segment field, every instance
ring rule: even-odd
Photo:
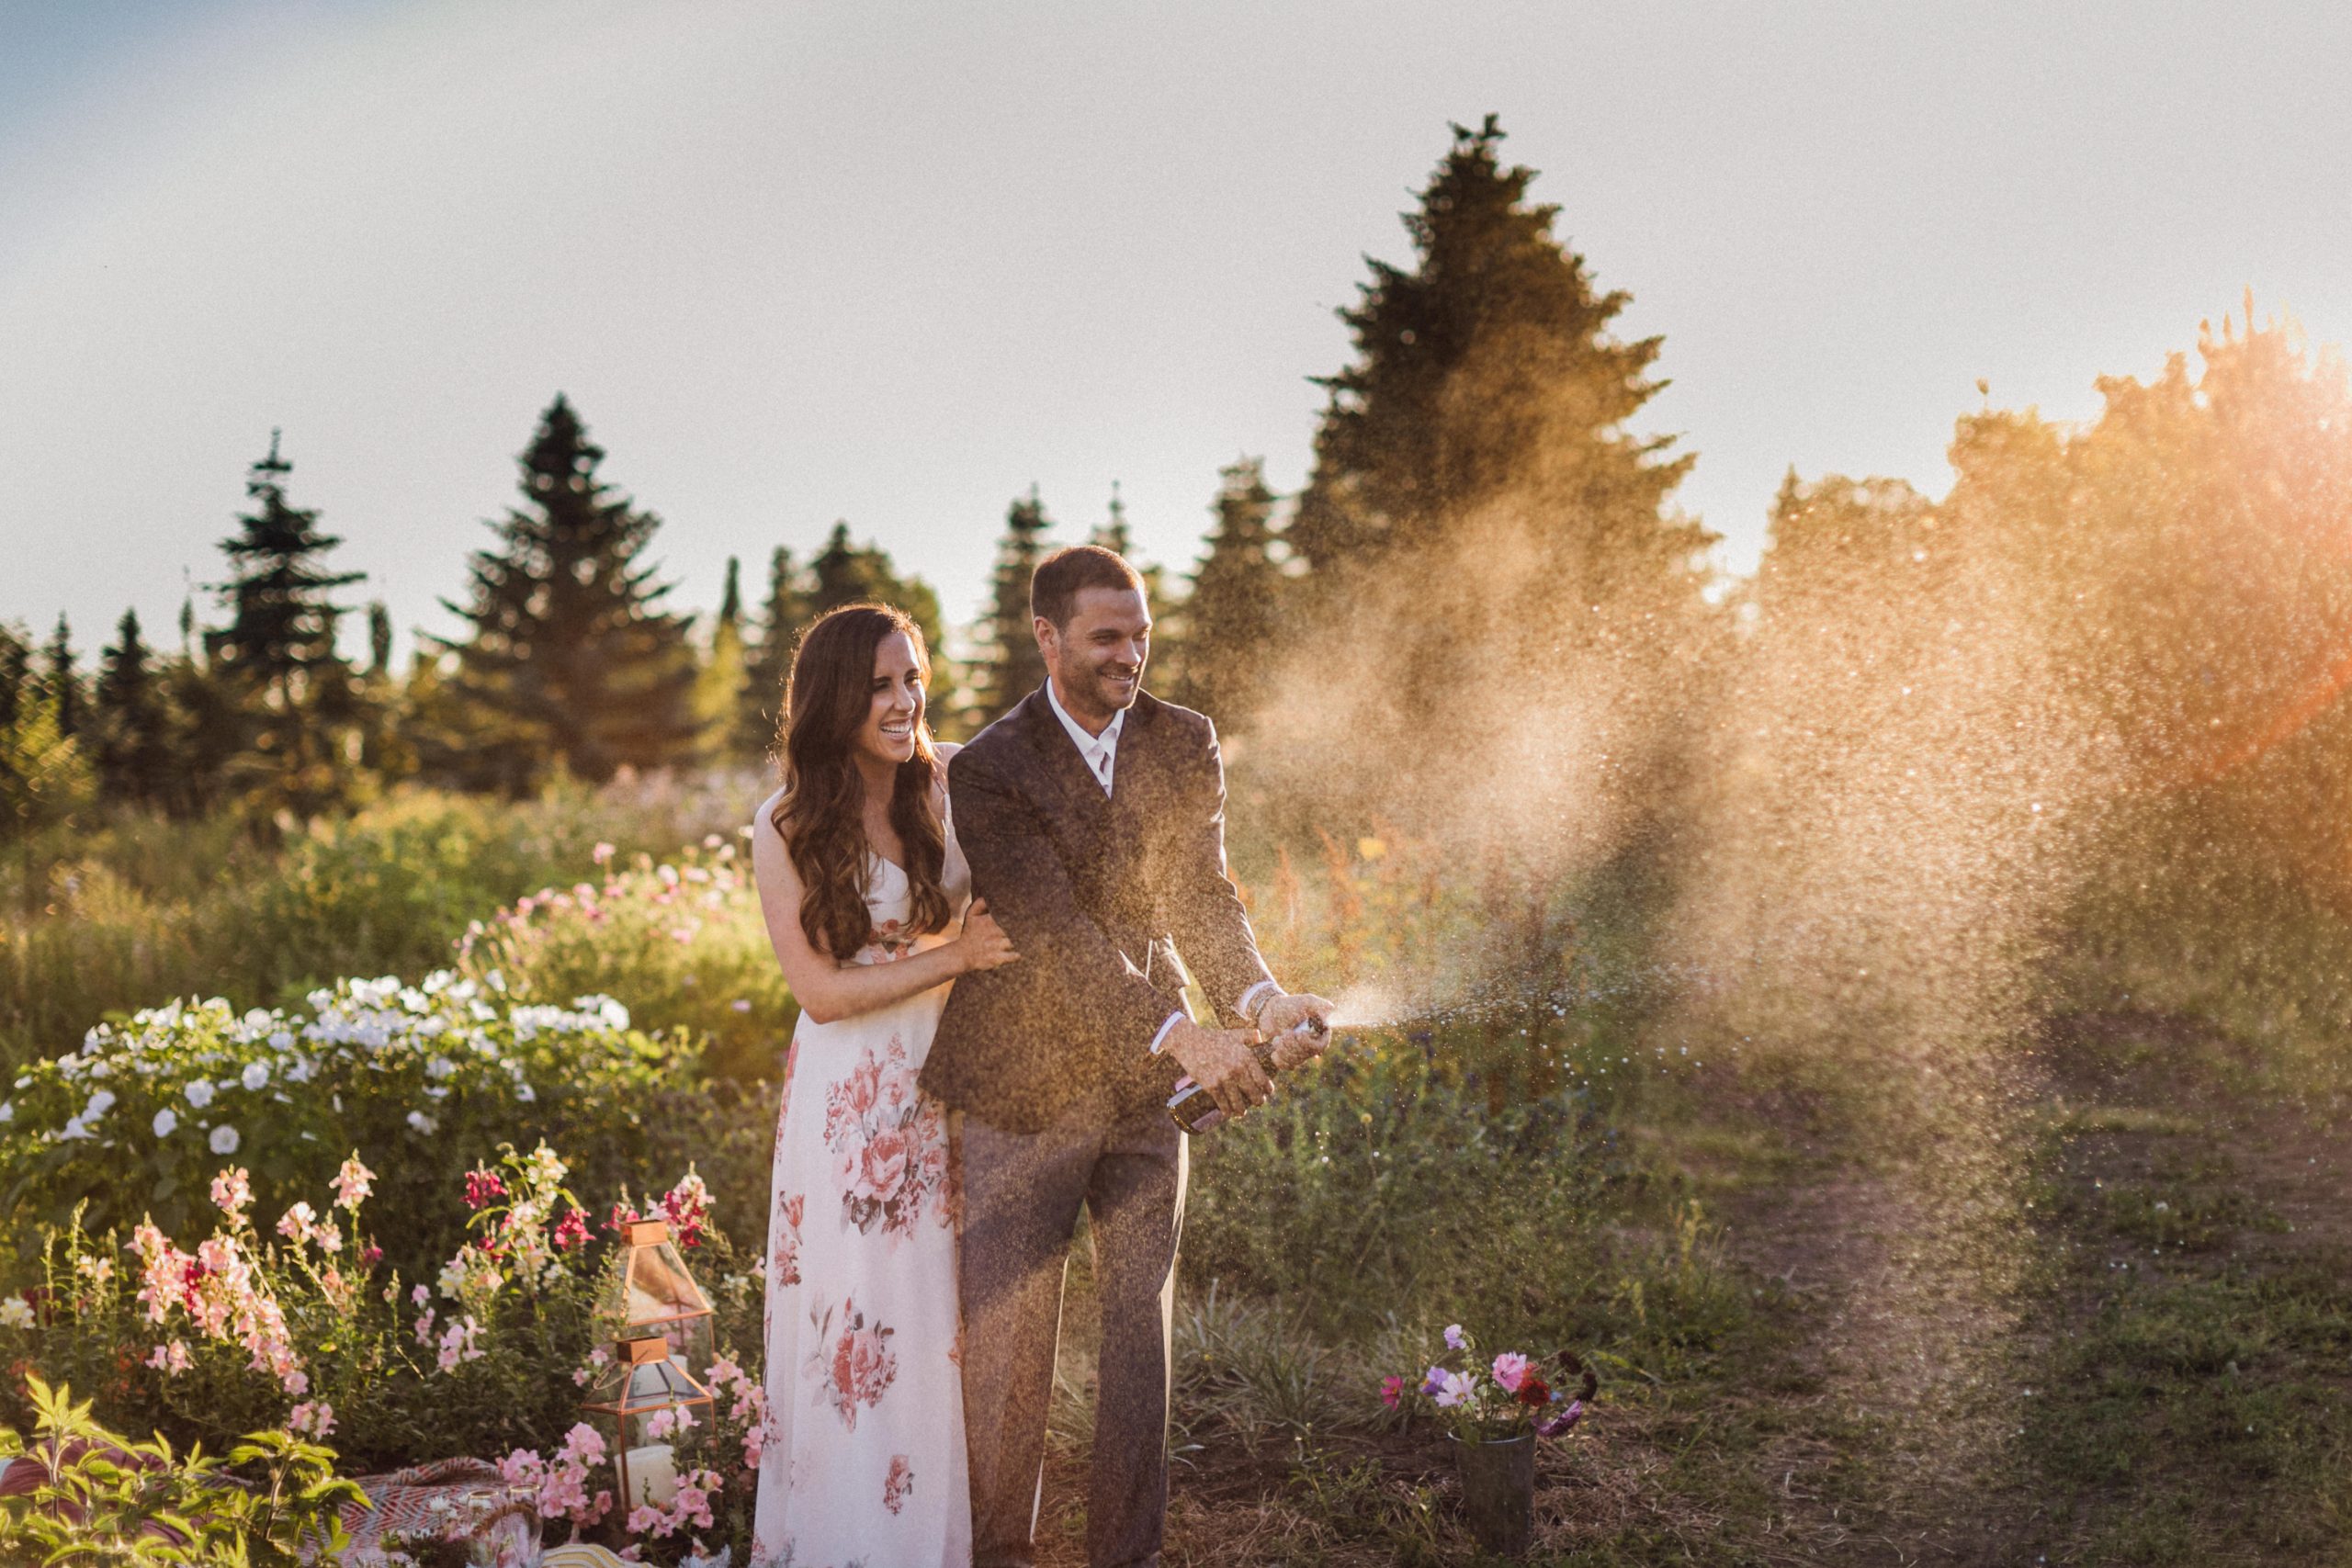
[[[1582,896],[1617,923],[1538,929],[1544,984],[1494,1003],[1363,1030],[1270,1110],[1204,1142],[1196,1166],[1178,1337],[1170,1561],[1193,1563],[1470,1563],[1446,1438],[1382,1407],[1380,1378],[1419,1371],[1446,1321],[1474,1322],[1490,1343],[1578,1350],[1604,1378],[1586,1424],[1541,1452],[1538,1559],[1592,1563],[2303,1563],[2342,1560],[2346,1536],[2352,1224],[2334,977],[2352,932],[2317,904],[2196,924],[2136,884],[2131,899],[2078,897],[2075,930],[2042,951],[2029,1008],[1969,1057],[1923,1060],[1843,1036],[1818,1010],[1783,1010],[1785,1034],[1707,1035],[1634,959],[1640,919],[1603,889]],[[6,887],[6,1044],[21,1068],[75,1044],[88,1024],[183,994],[284,1008],[340,977],[452,967],[559,1005],[606,990],[633,1013],[615,1097],[583,1081],[519,1106],[478,1100],[448,1137],[403,1142],[391,1111],[357,1151],[389,1188],[453,1211],[466,1174],[545,1123],[568,1153],[610,1144],[573,1177],[653,1193],[692,1160],[734,1246],[705,1256],[739,1337],[753,1324],[770,1093],[757,1084],[790,1023],[730,848],[751,782],[560,792],[514,808],[418,793],[265,848],[221,828],[138,821],[28,848]],[[1407,972],[1414,953],[1487,942],[1507,906],[1528,932],[1525,892],[1459,886],[1409,841],[1325,839],[1257,852],[1244,882],[1282,972],[1338,992]],[[118,1428],[218,1438],[163,1377],[107,1373],[103,1324],[63,1317],[8,1335],[17,1368],[79,1379]],[[1075,1255],[1045,1514],[1047,1562],[1080,1562],[1092,1332],[1083,1245]],[[458,1421],[481,1450],[553,1446],[569,1405],[560,1319],[542,1304],[535,1345],[451,1371],[477,1398],[543,1407],[546,1428]],[[393,1397],[374,1415],[338,1394],[344,1461],[354,1469],[432,1456]],[[20,1137],[11,1168],[11,1284],[37,1284],[45,1207]],[[334,1166],[245,1135],[264,1216]],[[403,1218],[375,1238],[415,1279],[468,1233]],[[266,1423],[285,1402],[266,1387],[242,1405]],[[666,1132],[638,1112],[694,1102]]]

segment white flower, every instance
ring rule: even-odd
[[[200,1110],[209,1105],[214,1097],[213,1085],[208,1080],[199,1078],[192,1081],[187,1086],[185,1092],[187,1100],[192,1107]]]
[[[267,1035],[267,1043],[275,1049],[283,1052],[292,1048],[295,1036],[289,1032],[280,1029]]]
[[[455,1065],[445,1056],[435,1055],[427,1060],[424,1069],[428,1077],[437,1080],[445,1079],[452,1076],[456,1070]]]
[[[81,1118],[86,1122],[95,1121],[105,1114],[117,1102],[117,1097],[112,1091],[101,1089],[92,1093]]]
[[[61,1141],[87,1140],[94,1137],[82,1116],[76,1115],[69,1120],[57,1135]]]
[[[243,1070],[240,1080],[243,1088],[249,1091],[258,1091],[267,1084],[270,1076],[268,1066],[264,1062],[256,1060],[248,1064]]]
[[[408,1113],[406,1120],[409,1125],[420,1134],[430,1136],[437,1130],[437,1123],[435,1119],[419,1111],[413,1111]]]
[[[0,1102],[0,1125],[5,1125],[13,1122],[15,1113],[13,1100]]]
[[[167,1107],[156,1111],[152,1123],[154,1135],[159,1139],[168,1137],[176,1128],[178,1122],[177,1114],[171,1109]]]
[[[220,1156],[227,1156],[235,1153],[241,1143],[241,1134],[235,1126],[224,1123],[211,1130],[208,1144],[212,1153]]]
[[[22,1295],[12,1295],[0,1300],[0,1326],[14,1328],[28,1328],[34,1326],[37,1318],[29,1303]]]

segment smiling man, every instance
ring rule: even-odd
[[[965,1198],[961,1291],[966,1336],[963,1351],[976,1568],[1030,1564],[1066,1258],[1080,1204],[1089,1212],[1103,1333],[1087,1507],[1089,1559],[1097,1568],[1158,1562],[1164,1526],[1169,1332],[1186,1168],[1183,1141],[1164,1108],[1180,1071],[1198,1080],[1230,1117],[1244,1113],[1272,1091],[1250,1044],[1330,1010],[1322,998],[1284,993],[1269,974],[1225,864],[1224,783],[1214,728],[1204,716],[1155,700],[1141,689],[1152,623],[1139,578],[1117,553],[1082,546],[1047,557],[1032,580],[1033,626],[1049,680],[963,749],[950,764],[950,811],[974,881],[1023,961],[958,979],[933,1039],[922,1083],[956,1112]],[[1187,962],[1228,1027],[1196,1024],[1184,1005]]]

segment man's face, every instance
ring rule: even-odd
[[[1057,628],[1043,616],[1035,618],[1035,631],[1059,698],[1074,718],[1091,725],[1102,725],[1135,702],[1148,654],[1151,620],[1140,590],[1090,587],[1079,591],[1068,626]]]

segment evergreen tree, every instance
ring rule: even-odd
[[[107,797],[147,804],[161,803],[169,796],[173,767],[172,717],[150,649],[144,644],[135,609],[124,611],[115,644],[104,649],[92,699],[97,739],[96,758],[100,782]]]
[[[524,502],[492,525],[499,544],[472,557],[470,604],[443,603],[471,626],[464,640],[433,639],[458,660],[452,686],[465,714],[459,734],[437,737],[435,766],[462,784],[521,793],[534,786],[549,765],[560,763],[582,778],[601,783],[621,767],[652,768],[685,759],[698,732],[691,700],[696,677],[687,620],[655,607],[671,590],[640,558],[660,522],[596,477],[605,451],[593,444],[569,401],[559,393],[519,460]]]
[[[810,617],[803,573],[786,547],[777,547],[772,554],[767,594],[758,616],[758,637],[747,652],[735,744],[736,752],[747,758],[764,758],[778,737],[782,697],[797,637]]]
[[[390,677],[392,656],[393,630],[387,607],[381,600],[370,602],[368,609],[369,676],[380,680]]]
[[[96,785],[87,760],[74,739],[63,734],[58,724],[58,700],[52,691],[28,692],[8,724],[0,727],[0,832],[24,836],[65,820],[95,797]]]
[[[704,733],[706,749],[715,757],[723,757],[735,750],[740,716],[745,701],[746,646],[743,635],[739,559],[728,558],[722,599],[695,688],[695,710]]]
[[[269,713],[264,730],[287,738],[302,729],[302,709],[323,675],[346,672],[335,645],[340,609],[329,600],[332,591],[364,580],[364,573],[329,573],[320,558],[343,541],[318,532],[316,510],[298,510],[288,502],[286,482],[293,465],[279,456],[279,433],[274,429],[268,456],[254,464],[246,488],[256,508],[240,518],[241,531],[220,544],[232,569],[230,580],[215,586],[231,615],[228,626],[204,634],[208,654],[223,675],[260,695]]]
[[[0,727],[13,723],[23,703],[32,697],[32,645],[25,629],[0,622]]]
[[[1356,362],[1320,382],[1331,394],[1316,438],[1316,468],[1287,537],[1327,582],[1396,553],[1423,564],[1472,526],[1473,512],[1507,495],[1541,500],[1543,541],[1588,600],[1628,572],[1697,591],[1690,558],[1709,541],[1697,527],[1664,519],[1660,508],[1693,459],[1664,455],[1672,438],[1639,439],[1623,427],[1664,384],[1650,376],[1661,340],[1615,341],[1606,333],[1630,296],[1596,290],[1582,259],[1553,236],[1556,207],[1526,202],[1532,169],[1502,166],[1497,152],[1503,135],[1491,115],[1476,131],[1454,126],[1454,144],[1406,221],[1418,258],[1410,272],[1375,260],[1360,302],[1340,311],[1356,346]]]
[[[1221,470],[1222,485],[1212,505],[1213,525],[1194,572],[1186,609],[1185,656],[1176,700],[1208,713],[1222,729],[1239,729],[1261,704],[1266,667],[1279,647],[1279,609],[1284,579],[1273,521],[1276,497],[1265,482],[1261,458],[1245,457]]]
[[[1047,552],[1044,538],[1051,525],[1034,485],[1030,494],[1011,503],[993,575],[991,608],[976,639],[980,645],[982,661],[977,669],[972,705],[972,728],[977,728],[1001,716],[1046,680],[1045,665],[1034,636],[1029,602],[1030,582],[1037,564]]]
[[[84,699],[81,678],[75,669],[67,617],[61,612],[46,653],[49,667],[45,685],[55,705],[55,717],[60,736],[74,739],[83,727]]]

